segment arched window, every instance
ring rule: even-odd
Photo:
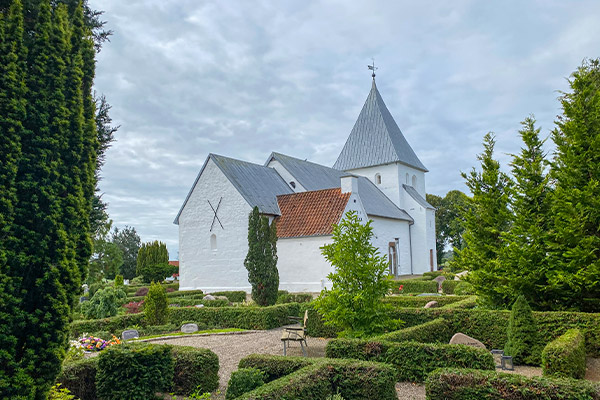
[[[410,174],[406,173],[406,183],[407,185],[411,182],[409,181],[410,177],[409,179],[409,175]]]
[[[375,173],[375,182],[377,185],[381,184],[381,176],[378,172],[376,175]]]
[[[416,188],[417,183],[417,179],[416,175],[413,175],[412,180],[412,186]]]
[[[211,250],[217,250],[217,238],[215,234],[212,234],[210,237],[210,242]]]

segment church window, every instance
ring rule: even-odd
[[[292,188],[295,189],[296,187],[296,183],[294,181],[290,181],[289,183]]]
[[[378,172],[375,176],[375,182],[377,185],[381,184],[381,176]]]
[[[417,179],[416,175],[413,175],[412,180],[412,186],[416,188],[417,183]]]
[[[410,174],[406,173],[406,183],[407,185],[411,182],[409,181],[410,177],[409,179],[409,175]]]
[[[211,250],[217,250],[217,238],[215,234],[212,234],[210,237],[210,242]]]

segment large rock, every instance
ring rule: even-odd
[[[442,275],[440,275],[433,279],[435,281],[438,283],[438,286],[441,286],[442,282],[446,280],[446,277]]]
[[[208,294],[203,297],[203,300],[211,301],[216,300],[215,296]]]
[[[196,332],[200,329],[198,329],[198,325],[194,323],[188,323],[181,326],[181,332],[186,333],[191,333]]]
[[[225,296],[215,296],[215,299],[218,300],[224,300],[229,302],[229,299]]]
[[[424,307],[425,308],[437,308],[438,306],[438,302],[436,301],[431,301],[427,303]]]
[[[476,339],[462,333],[456,333],[451,339],[449,343],[452,344],[460,344],[486,349],[485,345],[481,342]]]

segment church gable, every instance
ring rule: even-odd
[[[427,170],[408,143],[385,104],[373,79],[372,88],[357,120],[333,168],[340,170],[350,170],[398,162],[425,172]]]

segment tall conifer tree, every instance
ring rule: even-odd
[[[474,169],[462,175],[473,196],[465,213],[464,249],[458,251],[454,262],[456,267],[470,270],[469,278],[480,295],[493,305],[502,304],[502,294],[497,291],[498,284],[503,280],[501,266],[498,262],[498,254],[502,246],[501,234],[509,228],[511,218],[508,206],[508,189],[510,185],[510,180],[508,176],[500,171],[500,163],[493,158],[495,139],[492,133],[487,133],[484,138],[484,152],[477,157],[481,164],[481,173]]]
[[[539,309],[552,309],[551,296],[548,296],[547,276],[550,265],[547,261],[549,220],[549,202],[548,195],[550,191],[549,178],[547,174],[548,163],[543,148],[544,141],[539,138],[540,129],[535,127],[535,118],[529,117],[522,122],[522,128],[519,132],[524,145],[519,155],[513,155],[512,172],[514,185],[510,188],[511,206],[514,215],[514,219],[509,230],[503,237],[504,244],[500,256],[500,262],[504,268],[507,285],[503,288],[507,306],[522,294],[530,304]]]
[[[586,60],[572,75],[569,82],[571,91],[563,94],[560,100],[562,105],[563,113],[556,122],[557,126],[551,135],[556,145],[556,156],[551,177],[557,182],[552,201],[553,228],[552,233],[552,261],[558,267],[550,274],[549,281],[558,297],[557,303],[566,308],[587,308],[594,302],[599,307],[600,291],[600,59]]]

